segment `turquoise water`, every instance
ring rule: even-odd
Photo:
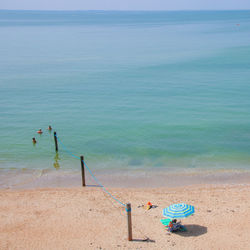
[[[61,169],[79,169],[79,162],[65,152],[59,143],[59,156],[55,160],[53,133],[49,133],[46,129],[50,124],[57,132],[58,136],[68,149],[76,155],[84,155],[89,167],[96,169],[172,169],[205,169],[213,170],[228,169],[250,169],[250,11],[164,12],[107,12],[97,11],[73,12],[4,11],[0,12],[0,169],[53,169],[56,162]],[[45,131],[40,137],[36,132],[40,127]],[[33,147],[32,140],[35,135],[38,144]]]

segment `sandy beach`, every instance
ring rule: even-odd
[[[132,209],[133,241],[129,242],[127,238],[127,219],[125,209],[105,194],[99,187],[89,186],[82,188],[50,188],[19,190],[1,189],[0,194],[0,249],[249,249],[250,243],[250,184],[240,185],[195,185],[186,187],[164,188],[110,188],[109,191],[124,203],[131,202]],[[184,202],[195,206],[196,211],[194,215],[182,220],[188,231],[174,234],[167,233],[160,221],[162,217],[162,209],[170,204]],[[139,206],[148,202],[149,200],[158,207],[147,210]]]

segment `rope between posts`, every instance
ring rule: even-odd
[[[81,158],[75,155],[70,151],[66,148],[66,147],[61,141],[58,137],[59,136],[55,135],[57,139],[63,147],[65,152],[66,152],[70,155],[78,159],[79,159]]]
[[[119,200],[110,193],[100,182],[94,175],[90,169],[84,161],[85,160],[81,160],[86,167],[88,171],[93,179],[98,185],[99,187],[103,189],[103,191],[109,195],[110,197],[123,206],[126,207],[126,205]],[[74,158],[81,159],[81,158],[75,155],[70,151],[67,148],[61,141],[58,137],[59,136],[55,135],[59,142],[62,146],[65,151],[66,152],[70,155],[74,157]],[[128,213],[127,209],[126,210]]]

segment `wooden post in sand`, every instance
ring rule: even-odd
[[[84,161],[84,157],[82,156],[80,157],[81,161],[81,165],[82,179],[82,186],[86,186],[85,183],[85,176]]]
[[[58,145],[56,133],[55,131],[54,134],[55,148],[56,152],[58,152]]]
[[[128,226],[128,240],[131,241],[132,241],[132,227],[131,212],[131,204],[129,203],[127,204],[126,205],[127,216]]]

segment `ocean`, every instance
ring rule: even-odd
[[[81,162],[75,156],[84,155],[86,164],[94,171],[127,171],[159,171],[186,173],[187,172],[250,171],[250,11],[159,11],[153,12],[139,11],[13,11],[1,10],[0,18],[0,172],[4,173],[12,171],[79,171]],[[53,131],[56,131],[60,141],[58,154],[55,154]],[[35,132],[40,128],[45,132],[41,136]],[[53,129],[51,133],[46,129],[50,124]],[[33,146],[32,137],[37,139],[37,144]]]

